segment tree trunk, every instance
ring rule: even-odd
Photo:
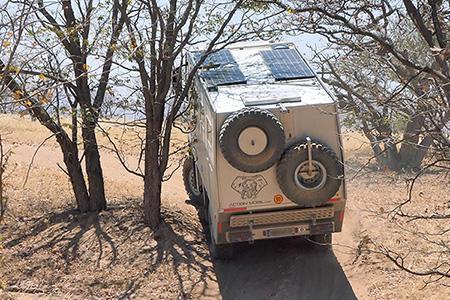
[[[403,137],[403,141],[399,152],[401,168],[409,170],[419,169],[432,141],[430,136],[425,137],[420,143],[420,139],[421,131],[425,117],[422,115],[416,115],[418,116],[413,116],[406,126],[405,131]]]
[[[384,163],[387,168],[392,171],[398,171],[399,169],[399,155],[396,143],[389,138],[389,140],[385,142],[384,143],[385,152],[384,153]]]
[[[70,150],[63,150],[63,156],[64,160],[69,176],[72,186],[76,200],[77,206],[81,213],[89,212],[89,205],[90,201],[86,185],[81,166],[80,162],[78,160],[78,155],[74,155]]]
[[[146,172],[144,180],[144,199],[143,203],[144,217],[144,223],[154,229],[158,226],[160,222],[161,204],[161,184],[160,175],[158,170],[154,171]]]
[[[91,121],[89,116],[83,115],[83,121],[82,134],[85,151],[85,161],[86,171],[88,178],[90,201],[89,211],[100,211],[106,209],[106,200],[104,188],[103,172],[102,171],[99,151],[95,133],[95,123]]]
[[[161,176],[158,164],[158,154],[151,151],[153,147],[146,147],[145,173],[144,182],[144,199],[143,203],[144,219],[145,224],[149,226],[154,229],[157,227],[160,222],[161,196]]]
[[[159,163],[160,159],[159,154],[160,147],[159,143],[160,127],[160,123],[147,117],[147,122],[145,152],[145,165],[144,188],[144,199],[143,203],[144,219],[145,224],[154,229],[157,227],[160,222],[161,192],[162,182],[162,176]]]

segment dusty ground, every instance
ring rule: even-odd
[[[122,169],[115,156],[106,150],[102,150],[102,159],[106,181],[109,209],[98,216],[76,214],[68,180],[57,165],[62,157],[53,140],[45,143],[35,157],[28,181],[24,183],[31,155],[48,134],[43,128],[24,119],[0,116],[0,132],[14,150],[8,183],[9,208],[7,219],[0,226],[0,235],[2,239],[0,269],[0,298],[35,299],[41,297],[53,299],[84,299],[88,298],[115,299],[138,298],[155,299],[198,298],[249,299],[380,299],[447,299],[450,292],[442,283],[449,285],[449,281],[425,285],[426,277],[417,277],[400,270],[380,254],[365,251],[366,244],[382,244],[402,252],[417,252],[407,263],[414,267],[423,268],[430,262],[424,254],[427,246],[424,240],[404,232],[399,225],[414,232],[417,228],[385,217],[391,208],[406,197],[406,177],[379,171],[358,170],[370,157],[370,152],[353,133],[346,138],[346,150],[348,161],[348,203],[343,232],[334,235],[334,251],[318,253],[307,241],[290,239],[258,242],[253,245],[240,245],[235,259],[229,262],[212,262],[209,256],[204,235],[195,209],[187,202],[179,172],[165,184],[163,194],[163,223],[155,233],[143,226],[140,209],[143,182]],[[414,203],[415,207],[447,211],[450,191],[449,179],[437,174],[428,174],[418,183],[417,190],[420,199]],[[135,149],[128,145],[123,151],[133,156]],[[421,228],[445,226],[441,224],[428,224]],[[448,235],[442,235],[438,238],[448,244]],[[101,143],[107,144],[106,139],[101,139]]]

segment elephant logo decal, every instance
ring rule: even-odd
[[[231,186],[234,190],[240,194],[242,199],[255,199],[258,194],[267,184],[267,182],[263,176],[259,175],[253,176],[239,176],[235,178]]]

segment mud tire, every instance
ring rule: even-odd
[[[192,184],[196,184],[195,179],[195,174],[191,173],[195,171],[195,165],[194,160],[192,156],[188,156],[185,160],[183,166],[183,181],[186,192],[190,200],[201,207],[203,204],[203,188],[201,184],[201,178],[200,181],[199,190],[198,192]]]
[[[303,207],[315,207],[323,205],[332,197],[336,194],[342,184],[343,170],[342,165],[334,152],[329,148],[317,143],[312,143],[312,156],[314,161],[323,167],[326,172],[321,176],[324,176],[322,186],[315,189],[308,189],[296,183],[295,176],[297,176],[296,171],[299,165],[308,161],[308,152],[306,143],[302,143],[294,146],[287,150],[280,161],[277,167],[277,180],[280,187],[284,194],[292,201]]]
[[[268,169],[274,165],[280,158],[284,150],[285,144],[285,133],[282,125],[275,115],[268,111],[257,108],[245,108],[230,115],[224,122],[221,127],[219,139],[220,148],[226,160],[235,168],[241,171],[249,173],[257,173]],[[240,148],[238,139],[240,135],[245,129],[250,127],[255,127],[261,130],[265,133],[267,140],[267,144],[262,152],[255,155],[250,155],[246,153]]]

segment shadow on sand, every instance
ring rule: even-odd
[[[257,241],[253,244],[239,243],[235,245],[233,258],[227,261],[213,260],[214,272],[217,279],[220,297],[225,300],[234,300],[243,299],[247,300],[278,299],[305,299],[309,300],[336,299],[357,299],[351,286],[341,266],[332,250],[318,248],[306,239],[299,237]],[[209,230],[208,225],[202,222],[203,230],[206,234]],[[194,205],[200,217],[201,207]],[[185,203],[193,205],[189,200]]]
[[[10,273],[7,292],[30,292],[29,282],[35,282],[36,288],[32,291],[51,295],[57,287],[62,293],[78,295],[82,298],[93,296],[100,298],[131,299],[151,299],[155,298],[174,299],[280,299],[357,299],[340,265],[332,251],[319,251],[307,241],[302,239],[283,239],[260,241],[252,245],[246,244],[237,245],[234,258],[229,261],[211,261],[204,232],[209,229],[192,220],[195,216],[178,209],[163,209],[163,221],[157,231],[152,231],[144,225],[140,216],[141,208],[137,205],[124,204],[111,206],[108,210],[99,214],[79,214],[73,210],[59,211],[11,224],[9,229],[0,227],[11,234],[5,238],[4,247],[9,253]],[[65,284],[77,281],[83,278],[77,285]]]
[[[334,254],[331,250],[319,251],[305,239],[289,239],[283,239],[259,241],[252,245],[245,244],[237,245],[234,258],[230,261],[215,261],[214,266],[221,295],[225,300],[232,299],[357,299],[348,280]]]

